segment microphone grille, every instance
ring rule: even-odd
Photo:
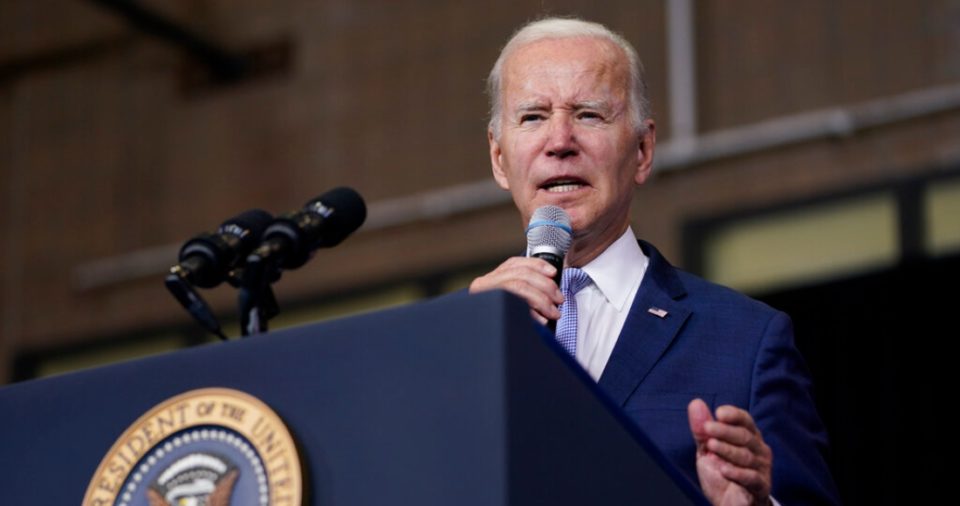
[[[218,233],[233,233],[233,234],[246,237],[248,235],[252,236],[252,241],[259,241],[265,229],[270,225],[273,220],[273,216],[269,213],[260,209],[251,209],[240,214],[223,222],[218,229]]]
[[[338,244],[355,231],[364,223],[367,212],[364,199],[354,189],[347,187],[338,187],[327,192],[309,202],[306,207],[325,216],[328,221],[324,232],[313,247],[331,247]]]
[[[531,217],[530,222],[526,230],[528,249],[528,254],[533,254],[541,252],[549,252],[564,256],[569,249],[572,241],[572,231],[570,217],[563,209],[557,206],[548,205],[536,209]]]

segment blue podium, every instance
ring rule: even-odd
[[[664,459],[645,436],[609,403],[591,380],[530,318],[525,303],[508,294],[497,292],[473,296],[460,293],[404,307],[261,335],[0,388],[0,503],[63,505],[80,503],[101,461],[131,423],[162,401],[194,389],[216,387],[240,390],[264,402],[281,418],[295,440],[302,463],[305,505],[549,505],[706,504],[699,491]]]

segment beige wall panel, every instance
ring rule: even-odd
[[[935,255],[941,255],[960,252],[960,179],[948,179],[932,183],[927,189],[924,208],[927,227],[928,225],[926,250]]]
[[[899,259],[898,219],[896,202],[891,194],[882,194],[806,207],[792,211],[733,222],[712,233],[704,247],[705,274],[709,279],[748,293],[757,293],[785,287],[810,284],[840,276],[893,266]]]

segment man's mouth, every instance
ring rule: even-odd
[[[555,193],[572,192],[583,187],[587,184],[582,180],[575,178],[557,178],[548,181],[539,186],[540,188],[548,192]]]

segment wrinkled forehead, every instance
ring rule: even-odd
[[[509,103],[518,100],[528,101],[539,95],[556,100],[596,99],[598,94],[609,100],[624,99],[629,93],[629,66],[623,50],[605,38],[577,38],[549,39],[536,41],[516,48],[508,56],[504,64],[501,92]]]

